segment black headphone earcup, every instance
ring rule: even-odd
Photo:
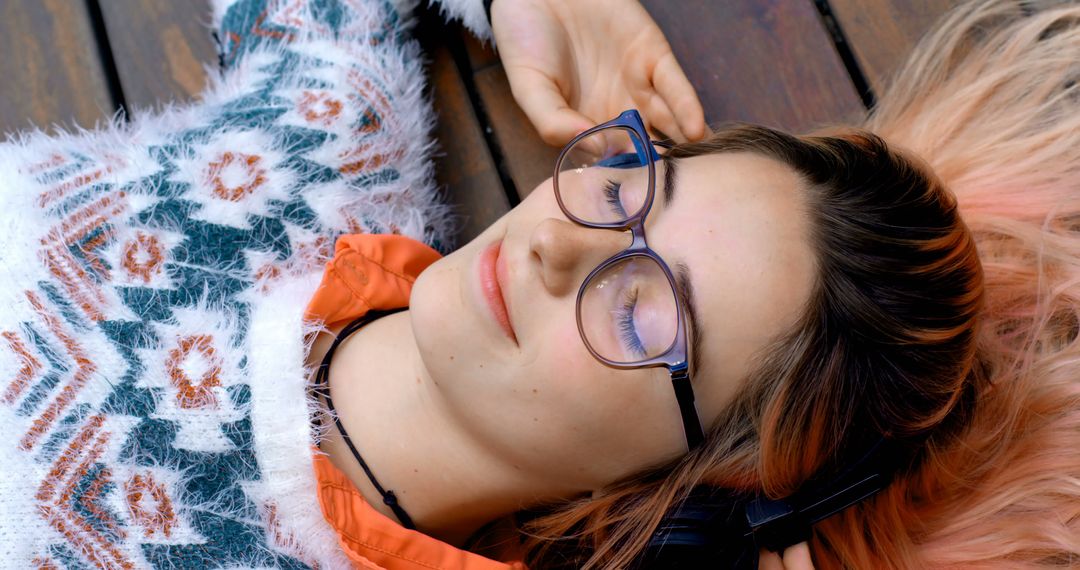
[[[696,487],[686,500],[664,516],[640,559],[642,568],[704,567],[754,570],[757,566],[758,546],[777,552],[791,545],[811,539],[814,524],[869,498],[886,488],[903,462],[910,459],[912,442],[875,435],[844,454],[853,460],[834,472],[817,474],[792,495],[779,499],[735,493],[728,490],[704,486]]]
[[[734,570],[757,570],[758,552],[746,522],[745,506],[749,498],[744,495],[733,494],[725,490],[705,487],[694,490],[688,499],[665,515],[639,560],[638,569],[699,568],[703,567]]]

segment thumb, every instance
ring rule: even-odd
[[[529,68],[507,68],[507,74],[513,96],[543,140],[550,145],[563,146],[579,133],[595,125],[595,123],[582,114],[570,107],[554,79],[537,70]]]
[[[809,546],[805,541],[784,549],[782,557],[783,567],[786,570],[814,570]]]

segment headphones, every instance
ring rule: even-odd
[[[898,442],[883,437],[874,442],[854,463],[826,481],[815,477],[794,494],[779,500],[700,485],[682,503],[665,515],[639,560],[641,569],[697,568],[705,567],[738,570],[757,570],[760,547],[777,552],[810,538],[812,525],[874,495],[887,487],[905,455]]]

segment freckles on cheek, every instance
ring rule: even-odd
[[[581,339],[575,325],[569,332],[554,339],[550,345],[550,362],[548,378],[552,388],[559,391],[559,395],[565,395],[563,405],[566,411],[573,409],[591,418],[598,419],[605,417],[610,412],[609,408],[617,409],[633,397],[625,389],[634,372],[616,370],[605,365],[592,356]]]
[[[543,346],[542,358],[547,372],[548,381],[555,385],[568,384],[565,388],[576,388],[581,378],[586,377],[594,364],[600,364],[590,355],[581,338],[574,322],[568,327],[561,327],[550,332]]]

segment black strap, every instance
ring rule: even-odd
[[[326,353],[316,373],[315,384],[315,390],[324,397],[333,422],[353,455],[375,488],[381,495],[384,503],[389,507],[404,527],[413,530],[417,529],[411,518],[400,505],[393,491],[387,490],[382,487],[367,464],[362,458],[338,417],[331,398],[328,380],[331,359],[340,343],[350,335],[369,323],[379,318],[399,312],[405,309],[398,309],[389,311],[370,311],[363,316],[351,322],[341,330]]]
[[[757,497],[746,505],[746,519],[757,545],[778,552],[789,546],[807,540],[811,534],[811,526],[872,496],[888,487],[910,452],[904,450],[905,442],[881,436],[866,449],[855,454],[856,459],[834,476],[821,480],[812,480],[791,496],[778,500]]]
[[[705,435],[694,403],[695,399],[689,376],[688,366],[684,363],[680,368],[672,369],[671,378],[682,418],[688,449],[693,450],[704,443]]]
[[[700,485],[694,488],[686,499],[665,514],[640,557],[639,570],[706,567],[729,570],[756,570],[758,566],[758,550],[763,548],[776,552],[811,538],[813,525],[885,489],[909,456],[903,442],[879,437],[869,448],[852,454],[856,459],[837,474],[812,478],[797,492],[782,499],[773,500],[751,493]]]
[[[483,0],[483,4],[485,13],[490,26],[491,24],[491,8],[494,0]]]

